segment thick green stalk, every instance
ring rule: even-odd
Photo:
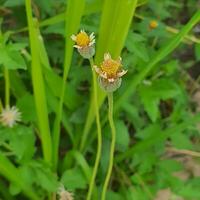
[[[28,24],[29,32],[30,44],[32,60],[31,72],[34,95],[35,102],[37,114],[39,128],[40,132],[40,136],[42,143],[42,148],[45,161],[49,163],[50,164],[52,160],[52,146],[50,130],[49,124],[48,113],[46,97],[45,91],[44,80],[42,72],[41,59],[40,61],[39,49],[38,45],[36,41],[38,40],[37,29],[37,21],[33,19],[32,14],[31,4],[31,0],[27,0],[25,1],[26,5],[26,11]]]
[[[111,142],[110,153],[110,157],[108,169],[105,181],[103,187],[101,200],[105,200],[106,198],[106,193],[109,182],[112,172],[113,165],[114,159],[114,154],[116,138],[116,131],[113,118],[113,93],[108,93],[108,103],[109,109],[108,114],[109,122],[111,130],[112,137]]]
[[[5,68],[4,71],[5,85],[5,107],[9,107],[10,105],[10,86],[9,73],[8,69]]]
[[[63,106],[65,90],[65,82],[66,82],[71,63],[73,51],[73,43],[70,37],[71,37],[72,34],[76,33],[78,29],[80,24],[81,18],[82,17],[85,5],[85,0],[75,0],[77,1],[72,0],[68,0],[67,3],[67,7],[65,17],[66,26],[65,24],[66,33],[65,52],[64,71],[63,76],[62,87],[60,97],[60,99],[57,111],[53,129],[53,167],[56,171],[58,160],[58,154],[60,138],[60,122],[61,124]]]
[[[96,73],[93,68],[94,62],[93,64],[93,60],[91,57],[90,62],[92,72],[93,80],[93,92],[95,112],[96,117],[97,133],[97,151],[95,163],[94,168],[91,179],[89,187],[89,190],[87,196],[87,200],[89,200],[91,199],[94,186],[95,179],[97,174],[98,168],[100,162],[102,147],[102,134],[100,121],[99,108],[98,103],[97,86],[97,82]]]

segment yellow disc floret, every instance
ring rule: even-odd
[[[107,74],[108,77],[116,76],[117,73],[121,66],[121,63],[118,61],[116,61],[112,59],[106,59],[108,60],[104,60],[101,66],[102,71]]]
[[[86,34],[88,33],[86,33],[82,31],[83,32],[78,33],[76,36],[76,41],[77,45],[81,47],[85,47],[89,45],[90,41],[90,37]]]
[[[149,27],[152,29],[154,29],[158,27],[158,22],[156,20],[152,20],[151,22],[150,20]]]

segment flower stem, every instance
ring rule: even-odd
[[[8,69],[5,68],[4,71],[5,87],[5,107],[9,107],[10,103],[10,86],[9,73]]]
[[[111,175],[113,166],[114,156],[115,145],[116,137],[116,131],[113,118],[113,93],[108,93],[108,107],[109,105],[108,117],[111,130],[112,137],[111,141],[110,154],[110,158],[109,165],[105,181],[103,187],[101,200],[105,200],[106,198],[106,193],[109,182]]]
[[[94,168],[90,182],[89,188],[87,196],[87,200],[89,200],[91,199],[94,186],[95,179],[97,174],[98,167],[100,162],[102,146],[102,136],[100,120],[99,111],[98,101],[97,94],[97,80],[95,71],[93,69],[93,61],[92,57],[89,61],[91,66],[93,79],[93,93],[94,103],[96,119],[97,131],[97,151],[95,163]]]

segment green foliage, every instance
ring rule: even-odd
[[[97,138],[95,122],[95,106],[93,98],[94,91],[90,67],[90,63],[82,58],[73,48],[73,42],[70,37],[83,29],[89,34],[94,31],[96,43],[95,65],[101,66],[104,53],[109,52],[113,58],[122,57],[123,68],[127,69],[128,73],[123,77],[122,85],[114,94],[114,120],[116,128],[116,143],[114,165],[111,178],[105,200],[141,200],[156,199],[157,195],[165,189],[169,191],[170,199],[177,199],[181,197],[186,200],[200,200],[199,157],[199,131],[198,124],[200,119],[199,110],[199,71],[200,51],[199,28],[197,24],[200,20],[200,14],[197,1],[149,0],[66,0],[57,1],[49,0],[44,1],[36,0],[0,0],[1,5],[0,60],[0,199],[11,200],[25,199],[40,200],[48,199],[53,200],[63,185],[67,191],[74,193],[74,199],[79,200],[86,199],[87,193],[95,163],[97,146]],[[103,138],[102,147],[102,154],[100,164],[95,182],[92,200],[99,200],[102,193],[103,184],[109,161],[111,134],[108,124],[106,94],[98,88],[98,101]],[[11,106],[16,105],[21,114],[21,121],[12,127],[2,126],[2,115],[6,105],[6,100]],[[151,27],[152,21],[157,23],[155,27]]]
[[[7,42],[9,34],[9,32],[7,33],[4,34],[6,35],[1,35],[0,38],[0,49],[1,53],[0,58],[0,65],[2,65],[6,67],[8,69],[13,69],[11,70],[18,69],[26,69],[26,64],[23,57],[22,56],[20,52],[20,50],[24,49],[27,45],[28,44],[22,43],[17,43]]]

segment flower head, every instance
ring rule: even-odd
[[[7,107],[3,109],[1,114],[0,115],[0,122],[5,126],[12,128],[17,122],[21,121],[21,114],[18,109],[18,107],[17,109],[14,105],[13,107],[9,108],[11,107]]]
[[[101,64],[100,67],[94,66],[95,71],[96,71],[99,76],[99,80],[101,87],[105,90],[109,92],[112,92],[119,88],[121,84],[121,77],[128,72],[127,71],[122,69],[121,57],[115,60],[110,57],[112,56],[108,53],[105,53],[104,56],[104,60]]]
[[[73,198],[73,194],[69,192],[66,190],[65,189],[63,185],[61,185],[58,190],[59,200],[71,200],[75,199]]]
[[[76,35],[72,35],[71,38],[76,44],[75,43],[74,47],[77,48],[79,53],[85,58],[90,58],[94,55],[95,51],[94,45],[95,43],[95,38],[94,33],[92,33],[89,35],[83,30],[82,30]]]
[[[150,20],[149,27],[151,29],[156,29],[158,26],[158,22],[156,20],[152,20],[151,22]]]

